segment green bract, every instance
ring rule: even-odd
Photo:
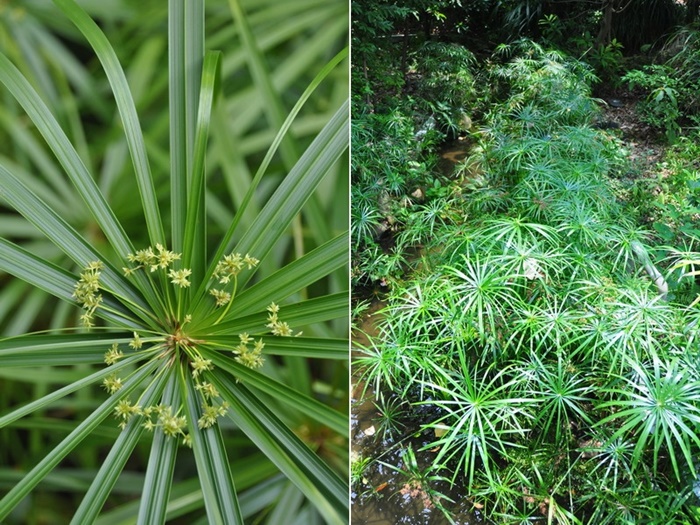
[[[33,225],[40,234],[40,250],[10,229],[0,232],[0,269],[72,306],[48,327],[36,309],[37,333],[0,338],[0,368],[53,367],[43,385],[62,383],[56,390],[36,391],[32,402],[10,408],[0,419],[2,434],[67,400],[74,393],[83,403],[68,426],[50,417],[47,447],[24,465],[6,465],[24,472],[0,499],[0,521],[26,523],[40,518],[22,500],[48,497],[36,485],[61,474],[65,458],[88,457],[97,445],[110,446],[78,485],[67,489],[83,496],[79,505],[61,504],[51,519],[62,521],[70,513],[73,523],[162,523],[181,514],[195,522],[232,524],[265,517],[272,523],[348,522],[346,381],[347,227],[343,193],[323,190],[341,181],[348,143],[347,77],[342,70],[346,24],[318,22],[346,15],[346,4],[292,6],[277,16],[278,6],[265,4],[255,12],[260,19],[285,15],[303,40],[309,27],[325,29],[280,72],[269,67],[261,52],[273,43],[256,37],[245,7],[235,0],[213,8],[220,20],[223,6],[233,16],[242,51],[229,56],[205,50],[205,2],[168,2],[168,73],[146,86],[124,71],[104,32],[74,0],[55,0],[55,5],[91,46],[104,71],[118,111],[99,172],[92,161],[100,142],[97,136],[79,140],[80,114],[54,116],[61,99],[44,96],[53,89],[50,76],[37,84],[4,54],[0,54],[0,79],[55,156],[48,155],[33,135],[21,143],[17,162],[0,154],[0,198],[28,221],[8,214],[14,224]],[[168,89],[169,111],[148,111],[148,125],[141,126],[139,114],[146,91],[164,101]],[[164,72],[158,61],[165,40],[155,37],[137,61]],[[230,73],[246,62],[252,74],[254,91],[236,86]],[[288,114],[279,92],[291,82],[302,83],[297,103]],[[261,135],[246,137],[262,110],[270,123]],[[207,44],[225,43],[234,27],[231,23],[215,32]],[[68,67],[72,83],[84,87],[93,81],[82,71]],[[305,104],[322,91],[326,110],[309,113]],[[335,50],[323,59],[324,67],[308,69],[318,48]],[[110,117],[110,110],[86,91],[85,104],[97,104],[95,112]],[[275,43],[284,40],[288,26],[282,22],[281,33],[266,32]],[[249,154],[261,165],[254,175],[247,171]],[[110,204],[120,189],[129,193],[116,207]],[[289,132],[293,123],[302,127],[295,139]],[[145,474],[130,465],[143,459]],[[1,293],[0,305],[12,300],[8,292]],[[24,176],[39,166],[42,176]],[[84,208],[85,225],[74,215]],[[61,203],[70,198],[77,211]],[[14,115],[2,122],[12,127]]]

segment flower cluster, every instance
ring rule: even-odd
[[[173,261],[181,259],[181,254],[172,252],[168,250],[160,244],[156,244],[156,249],[158,253],[154,252],[152,247],[137,251],[136,254],[127,253],[127,259],[132,263],[139,263],[135,268],[122,268],[126,276],[141,268],[148,267],[152,273],[158,269],[166,269]]]
[[[225,415],[229,407],[228,403],[224,401],[220,406],[212,405],[208,405],[205,403],[202,404],[203,414],[198,420],[198,427],[201,429],[211,428],[216,422],[217,418]]]
[[[99,279],[103,265],[101,261],[93,261],[88,264],[85,269],[80,275],[80,278],[75,285],[73,295],[81,305],[85,311],[80,318],[85,327],[90,327],[94,326],[93,317],[95,311],[102,302],[102,295],[98,293],[100,288]]]
[[[199,429],[206,429],[215,425],[218,418],[224,416],[229,408],[228,402],[222,400],[219,392],[207,376],[215,368],[212,360],[205,358],[197,347],[207,342],[187,336],[183,327],[192,320],[188,314],[182,324],[176,324],[173,334],[165,336],[157,347],[163,349],[162,355],[186,355],[197,396],[201,402],[202,413],[197,422]],[[183,406],[173,407],[161,404],[144,407],[125,398],[115,406],[115,415],[122,430],[135,415],[143,418],[143,427],[151,432],[158,427],[169,437],[181,437],[186,445],[191,446],[191,437],[187,432],[187,418],[182,414]],[[191,269],[185,268],[177,269],[172,267],[173,263],[181,259],[181,254],[170,251],[160,244],[156,244],[155,249],[151,247],[127,255],[127,260],[135,266],[123,269],[127,277],[140,269],[150,272],[162,270],[172,283],[182,288],[190,287]],[[226,315],[236,293],[238,275],[245,269],[252,270],[260,261],[248,254],[231,253],[218,262],[213,273],[213,279],[223,288],[232,282],[232,289],[210,289],[209,293],[214,297],[217,307],[226,306],[219,320]],[[74,295],[86,310],[83,321],[90,322],[95,310],[102,301],[99,282],[101,262],[89,263],[76,285]],[[265,344],[261,338],[255,339],[246,333],[240,333],[240,343],[232,350],[237,362],[246,367],[253,369],[262,367],[264,359],[262,354]],[[289,336],[296,335],[287,323],[278,319],[279,306],[272,302],[268,308],[268,327],[274,336]],[[115,365],[125,355],[115,341],[104,354],[104,362],[109,366]],[[103,379],[102,385],[109,394],[114,394],[123,388],[123,380],[113,373]],[[139,351],[144,343],[138,333],[134,332],[134,337],[127,345],[135,351]]]
[[[267,307],[269,323],[266,326],[271,329],[272,334],[276,336],[291,336],[293,335],[298,336],[302,335],[302,331],[294,334],[293,330],[289,327],[288,323],[279,321],[278,316],[279,308],[280,307],[273,302]]]
[[[176,437],[181,436],[185,445],[191,446],[191,437],[184,431],[187,427],[187,419],[185,415],[173,414],[172,407],[160,404],[145,408],[141,413],[146,419],[143,424],[144,428],[149,431],[152,431],[159,426],[167,437]]]
[[[185,269],[187,268],[178,270],[170,269],[168,273],[168,277],[170,277],[172,283],[184,288],[190,286],[190,281],[187,279],[192,273],[191,269]]]
[[[119,425],[123,430],[133,416],[141,416],[144,418],[143,427],[147,430],[152,431],[159,426],[167,437],[182,437],[185,445],[191,446],[191,437],[184,431],[187,427],[187,419],[185,415],[173,414],[172,407],[162,404],[154,405],[143,408],[138,404],[134,404],[127,400],[121,400],[115,408],[115,414],[118,419],[122,419]]]
[[[231,253],[218,262],[213,273],[213,277],[221,284],[226,285],[233,279],[234,284],[232,294],[222,289],[217,289],[213,288],[208,291],[214,298],[216,302],[216,307],[220,307],[229,305],[235,293],[237,283],[236,279],[239,273],[246,267],[250,270],[257,266],[259,260],[247,254],[243,256],[239,253]],[[220,320],[225,315],[226,311],[221,315]]]
[[[198,355],[192,359],[190,363],[193,369],[192,375],[196,380],[200,374],[204,371],[209,371],[213,369],[213,366],[211,360],[205,359]]]
[[[211,361],[202,357],[201,355],[196,355],[191,359],[190,364],[193,370],[191,375],[195,381],[195,389],[201,394],[203,415],[198,419],[198,428],[203,429],[212,427],[218,418],[224,416],[229,408],[229,404],[225,401],[217,406],[212,402],[221,396],[215,386],[211,383],[206,381],[202,381],[200,375],[205,371],[209,371],[213,369],[213,365]]]
[[[129,343],[129,346],[135,350],[139,350],[142,347],[143,343],[138,333],[134,332],[133,331],[134,337]]]
[[[103,387],[107,390],[109,394],[113,394],[122,388],[123,384],[121,379],[114,374],[109,375],[111,376],[106,377],[103,381]]]
[[[117,418],[122,420],[119,425],[123,430],[132,416],[137,415],[142,415],[143,413],[141,406],[137,404],[133,404],[127,399],[122,399],[117,405],[114,410]]]
[[[259,262],[259,260],[247,254],[243,256],[239,253],[232,253],[223,257],[223,260],[218,262],[213,274],[214,278],[218,279],[220,284],[224,284],[229,283],[231,278],[235,278],[243,269],[246,265],[249,270],[255,267]]]
[[[240,344],[235,348],[234,353],[237,354],[235,360],[245,366],[252,369],[262,367],[264,360],[262,356],[262,351],[265,345],[261,338],[255,341],[246,333],[239,334]],[[248,346],[251,342],[253,344],[252,348]]]
[[[122,271],[128,276],[142,268],[148,268],[150,272],[154,272],[159,269],[166,270],[173,262],[181,259],[181,254],[170,251],[157,242],[155,251],[150,247],[138,251],[134,254],[127,254],[128,261],[132,263],[137,263],[137,266],[130,268],[124,267]],[[188,278],[192,273],[191,269],[185,268],[177,270],[170,268],[167,274],[173,284],[177,285],[183,288],[189,287],[191,283]]]
[[[124,356],[123,352],[118,348],[118,343],[114,342],[110,349],[106,352],[104,356],[104,360],[107,365],[111,365],[115,364],[118,360]]]
[[[223,306],[227,304],[231,301],[231,294],[222,290],[215,289],[211,289],[209,293],[215,298],[217,307]]]

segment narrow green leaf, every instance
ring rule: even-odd
[[[283,124],[269,148],[247,191],[242,203],[238,209],[233,221],[223,238],[206,276],[195,303],[196,304],[206,292],[205,286],[212,274],[217,263],[230,248],[231,241],[241,220],[248,208],[256,189],[280,144],[300,110],[316,88],[347,54],[347,47],[333,58],[318,74],[299,99]]]
[[[349,297],[346,291],[289,305],[282,305],[280,317],[292,327],[298,327],[339,318],[347,317],[349,309]],[[241,332],[258,333],[267,333],[267,312],[260,312],[216,325],[206,334],[228,334],[236,336]]]
[[[255,396],[244,386],[227,377],[209,373],[208,377],[231,406],[228,414],[236,424],[280,469],[306,496],[323,516],[328,524],[346,525],[349,508],[349,487],[316,455]]]
[[[186,209],[187,205],[187,160],[186,137],[185,86],[183,80],[185,73],[185,31],[185,0],[169,0],[169,24],[168,37],[170,134],[170,171],[172,244],[174,251],[181,253],[184,239]]]
[[[21,214],[36,227],[61,250],[67,255],[81,268],[93,261],[104,261],[104,267],[102,271],[101,279],[107,287],[141,307],[137,312],[146,321],[151,320],[144,313],[147,307],[140,296],[134,289],[130,282],[99,253],[76,231],[36,196],[9,171],[4,166],[0,165],[0,195]]]
[[[265,343],[264,352],[269,355],[290,356],[318,359],[349,360],[349,341],[345,339],[313,338],[309,337],[272,337],[263,337]],[[224,348],[233,348],[239,344],[239,339],[230,336],[207,336],[207,343],[214,345],[220,345]]]
[[[33,192],[52,205],[50,206],[61,214],[75,212],[75,206],[70,207],[75,196],[70,185],[60,169],[47,151],[40,144],[40,139],[33,134],[20,122],[23,116],[17,115],[5,108],[0,108],[0,121],[6,129],[12,130],[12,139],[19,149],[27,155],[37,169],[33,174],[22,168],[21,178],[26,185],[31,187]],[[18,165],[8,158],[3,156],[2,161],[16,174]],[[43,180],[34,182],[36,172],[40,172]]]
[[[349,431],[348,424],[348,416],[286,385],[242,365],[229,358],[224,358],[219,352],[202,349],[202,353],[218,367],[228,372],[248,385],[257,389],[288,405],[343,436],[347,436]]]
[[[159,426],[155,431],[149,457],[147,470],[140,501],[137,525],[148,525],[165,523],[167,510],[173,479],[173,475],[178,445],[177,440],[166,436]],[[162,403],[167,406],[180,406],[180,401],[177,376],[173,373],[169,377]]]
[[[244,517],[251,517],[255,513],[274,503],[279,492],[279,486],[287,482],[279,473],[278,469],[264,456],[258,453],[245,458],[237,459],[233,473],[237,489],[252,487],[244,492],[239,499]],[[195,476],[173,485],[167,509],[167,519],[171,520],[189,513],[200,511],[203,507],[203,497],[198,478]],[[140,501],[133,501],[105,512],[96,520],[95,525],[133,525],[136,520]]]
[[[94,180],[48,108],[33,88],[14,65],[4,55],[0,53],[0,80],[22,106],[58,159],[80,195],[90,210],[95,220],[122,260],[126,260],[127,254],[135,251],[132,245]],[[158,300],[148,283],[145,276],[137,273],[135,278],[139,288],[152,308],[157,311],[161,310]]]
[[[264,56],[260,50],[250,26],[244,9],[240,0],[229,0],[229,4],[232,11],[234,20],[246,51],[245,55],[249,64],[255,85],[263,100],[263,108],[273,129],[278,129],[283,126],[286,112],[281,98],[280,91],[273,86],[272,76]],[[305,215],[310,222],[310,230],[319,244],[331,235],[326,221],[321,219],[319,211],[320,206],[311,194],[307,208],[304,209]],[[287,170],[291,170],[298,158],[298,147],[292,135],[285,134],[281,146],[281,153],[284,164]],[[300,228],[300,223],[295,223],[295,228]]]
[[[248,253],[262,260],[266,257],[272,247],[282,235],[331,167],[348,147],[348,139],[349,108],[347,100],[309,147],[269,200],[256,219],[233,250],[242,253]],[[242,277],[241,287],[252,275],[251,271]]]
[[[67,42],[61,40],[59,36],[47,30],[43,24],[36,24],[29,27],[42,50],[43,56],[47,57],[54,67],[64,72],[70,83],[78,92],[80,100],[85,101],[87,105],[97,115],[104,119],[108,118],[110,107],[100,95],[100,90],[88,67],[66,47]]]
[[[304,515],[301,511],[304,501],[304,495],[295,487],[293,483],[288,483],[280,495],[278,502],[272,510],[268,518],[270,523],[283,523],[289,515],[300,517]],[[305,521],[309,522],[311,517],[307,516]]]
[[[245,290],[236,297],[229,314],[232,317],[245,311],[255,311],[266,307],[272,302],[279,302],[296,292],[301,290],[328,275],[338,268],[347,265],[349,255],[347,234],[343,234],[331,240],[284,267],[269,277],[259,282]]]
[[[58,445],[50,452],[18,483],[0,500],[0,520],[5,520],[10,513],[27,494],[77,446],[98,427],[100,423],[110,415],[119,401],[130,394],[147,376],[151,374],[157,364],[155,360],[145,365],[126,381],[123,388],[116,394],[110,397],[91,414],[72,432]]]
[[[41,409],[62,398],[84,387],[95,383],[106,377],[142,360],[148,355],[137,355],[128,357],[109,367],[99,370],[49,394],[33,401],[19,408],[14,410],[0,418],[0,428],[4,427],[25,416],[37,410]],[[58,380],[55,376],[55,372],[53,372],[54,380]]]
[[[181,395],[185,401],[185,409],[199,476],[202,488],[209,523],[216,524],[243,524],[243,519],[241,515],[233,480],[219,425],[215,425],[207,429],[200,429],[197,423],[202,413],[194,383],[188,371],[181,375]]]
[[[263,106],[270,124],[275,129],[279,129],[284,124],[286,112],[280,96],[272,82],[269,68],[264,57],[257,44],[249,23],[248,18],[239,0],[229,0],[229,4],[237,30],[240,35],[245,51],[245,55],[252,75],[256,90],[260,95],[263,101]],[[292,168],[298,157],[295,144],[291,135],[286,134],[281,144],[281,152],[284,164],[288,170]]]
[[[184,82],[185,96],[186,135],[185,145],[187,154],[187,172],[188,176],[187,191],[191,192],[191,179],[194,151],[196,141],[198,110],[200,99],[201,74],[203,69],[203,61],[205,46],[205,27],[204,0],[186,0],[184,10],[184,33],[180,35],[184,40],[184,76],[176,81]]]
[[[78,278],[72,274],[53,264],[32,254],[18,246],[0,237],[0,269],[12,275],[65,301],[75,304],[73,296],[74,286]],[[97,309],[96,315],[113,321],[122,327],[135,329],[142,327],[121,304],[106,296],[104,303],[111,310]]]
[[[90,43],[104,69],[113,92],[124,127],[125,134],[131,155],[150,239],[152,245],[159,243],[165,245],[166,241],[148,160],[145,143],[134,103],[125,74],[112,47],[104,34],[97,25],[74,0],[54,0],[54,2],[76,26]]]
[[[0,368],[13,367],[36,366],[38,362],[42,365],[63,366],[84,363],[98,363],[103,362],[105,350],[113,343],[128,344],[132,337],[117,333],[93,334],[82,334],[36,335],[14,337],[0,340]]]
[[[49,72],[46,62],[40,55],[36,48],[36,44],[30,37],[28,28],[35,23],[32,19],[21,18],[9,25],[11,37],[16,44],[28,78],[33,79],[34,83],[52,107],[57,108],[60,106],[60,98],[54,80]]]
[[[0,238],[0,269],[48,292],[66,301],[74,303],[72,295],[78,277],[56,265],[34,255],[5,239]]]
[[[143,423],[143,416],[138,415],[132,417],[117,439],[101,466],[71,521],[71,525],[80,525],[88,523],[93,523],[99,514],[132,452],[139,440],[144,430]],[[162,392],[167,379],[167,374],[160,375],[156,374],[156,378],[139,398],[139,404],[144,407],[152,406],[156,403]],[[164,523],[162,521],[150,523]]]
[[[24,109],[58,159],[91,212],[96,221],[119,255],[125,260],[127,253],[135,251],[124,231],[106,202],[98,187],[49,109],[29,83],[5,55],[0,54],[0,81],[11,93]]]
[[[184,267],[192,270],[192,280],[199,283],[202,279],[206,262],[206,233],[205,164],[212,108],[214,99],[214,93],[221,54],[217,52],[207,52],[204,59],[201,81],[200,96],[191,174],[189,189],[182,263]]]

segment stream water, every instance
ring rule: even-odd
[[[375,392],[367,385],[357,381],[353,386],[351,416],[351,456],[354,461],[364,458],[373,458],[363,473],[362,482],[352,487],[352,524],[395,525],[445,525],[452,523],[459,525],[471,525],[483,523],[473,511],[474,505],[463,492],[463,487],[458,483],[452,486],[445,481],[430,481],[429,488],[433,494],[433,499],[429,495],[427,489],[414,481],[406,472],[407,466],[403,456],[409,446],[414,452],[419,472],[427,472],[437,451],[424,449],[435,437],[420,429],[421,418],[427,421],[431,418],[430,407],[412,408],[413,412],[408,414],[401,435],[392,436],[377,432],[379,413],[376,405]],[[468,142],[463,139],[457,139],[442,146],[438,167],[442,173],[450,177],[456,165],[466,157],[469,147]],[[353,344],[367,345],[367,335],[376,336],[380,310],[385,305],[377,300],[353,335]],[[452,522],[434,503],[435,499],[450,511]],[[441,494],[443,499],[434,495]]]
[[[410,407],[399,435],[386,435],[379,431],[379,412],[375,404],[376,394],[370,387],[359,380],[359,375],[354,369],[351,414],[351,456],[354,462],[364,458],[373,458],[363,472],[363,481],[352,487],[352,524],[393,525],[472,525],[483,523],[474,509],[474,505],[459,482],[451,486],[447,481],[434,480],[426,487],[411,480],[411,476],[405,472],[408,468],[404,455],[409,447],[413,450],[419,472],[429,471],[437,451],[425,449],[434,438],[429,431],[421,429],[421,422],[426,422],[435,417],[429,406]],[[442,148],[438,169],[447,176],[451,176],[455,165],[466,157],[469,147],[468,142],[461,138],[445,144]],[[377,323],[381,316],[382,302],[376,300],[353,335],[353,348],[368,343],[367,335],[374,337],[377,333]],[[434,504],[436,500],[450,512],[452,521]],[[432,490],[433,498],[427,493]]]
[[[474,505],[464,494],[462,486],[458,483],[451,487],[447,481],[430,482],[429,488],[411,481],[411,477],[395,469],[408,469],[403,457],[409,444],[415,454],[419,472],[428,470],[436,453],[436,450],[422,450],[431,440],[431,436],[415,427],[406,427],[404,434],[395,440],[381,436],[376,431],[378,413],[374,403],[373,391],[367,390],[361,401],[359,396],[365,386],[357,383],[353,397],[351,425],[352,458],[369,457],[375,460],[365,469],[362,483],[354,487],[351,493],[352,507],[351,524],[396,525],[447,525],[451,523],[459,525],[474,525],[482,522],[471,511]],[[452,522],[434,505],[427,488],[452,500],[438,499],[451,514]]]
[[[418,472],[429,472],[437,450],[425,447],[436,437],[427,430],[423,430],[420,425],[437,417],[434,409],[428,405],[414,406],[404,404],[405,411],[400,432],[389,435],[381,432],[380,414],[376,404],[376,394],[370,386],[362,382],[358,370],[353,368],[353,385],[351,403],[351,457],[354,462],[366,457],[372,460],[363,472],[362,481],[353,485],[351,495],[352,506],[351,517],[352,524],[392,525],[447,525],[451,523],[458,525],[475,525],[483,522],[473,513],[474,505],[468,498],[462,483],[451,485],[445,480],[432,480],[426,484],[417,483],[406,471],[410,469],[404,457],[408,448],[414,451]],[[384,303],[376,301],[353,334],[353,357],[357,356],[359,346],[368,346],[368,336],[377,336],[377,326]],[[435,505],[436,500],[450,512],[452,521]],[[392,394],[385,393],[385,399]],[[396,399],[397,404],[404,400]]]

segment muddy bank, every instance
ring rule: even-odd
[[[423,430],[422,425],[438,416],[430,405],[414,406],[389,394],[384,394],[384,407],[387,403],[401,409],[401,416],[394,431],[388,431],[382,419],[379,400],[370,386],[362,382],[360,370],[353,366],[353,384],[351,404],[351,460],[354,464],[365,458],[372,458],[363,470],[361,482],[352,486],[352,524],[393,525],[447,525],[451,523],[458,525],[475,525],[483,522],[473,513],[474,504],[465,496],[461,482],[452,486],[445,480],[438,479],[438,474],[430,470],[437,450],[423,450],[435,437],[430,430]],[[369,337],[378,336],[378,326],[382,317],[381,310],[386,304],[376,300],[363,317],[353,334],[353,358],[362,355],[358,347],[371,345]],[[440,504],[449,510],[452,515],[452,523],[440,508]],[[416,458],[414,464],[407,452],[410,448]],[[429,483],[426,476],[433,476]]]

